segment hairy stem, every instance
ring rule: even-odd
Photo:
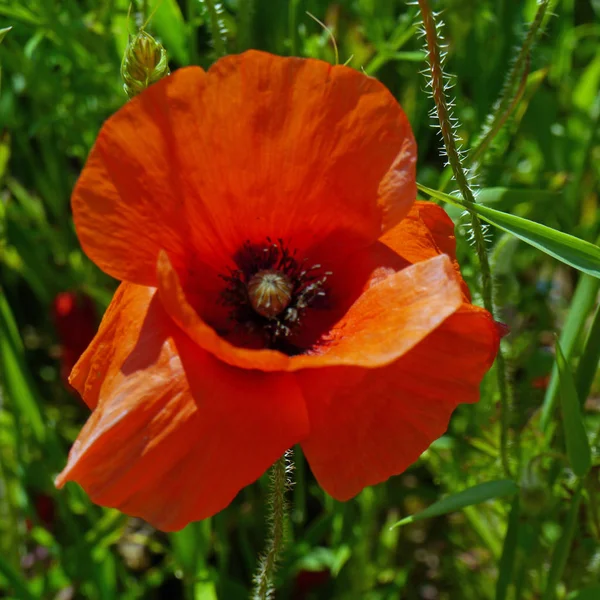
[[[484,131],[483,137],[470,155],[467,161],[469,165],[477,163],[482,157],[493,140],[517,105],[524,92],[527,79],[529,73],[530,55],[531,50],[538,36],[543,29],[546,19],[547,10],[551,2],[550,0],[540,0],[535,16],[529,27],[527,34],[507,76],[499,99],[494,106],[492,115],[488,119],[488,123]]]
[[[467,204],[467,210],[469,214],[477,253],[480,265],[482,294],[484,306],[489,313],[494,314],[492,279],[485,243],[483,228],[478,216],[469,206],[476,202],[462,165],[453,131],[449,104],[445,95],[445,83],[435,18],[426,0],[418,0],[424,26],[430,69],[432,91],[444,144],[448,158],[456,183],[463,198]],[[496,364],[501,403],[501,432],[500,441],[502,466],[506,475],[510,476],[508,457],[509,398],[506,381],[506,367],[501,348],[499,349]]]
[[[503,106],[504,95],[501,102],[493,116],[491,124],[487,132],[481,141],[470,154],[467,163],[469,165],[477,164],[487,150],[493,140],[502,128],[520,101],[524,93],[529,73],[529,56],[527,56],[525,62],[525,66],[518,89],[511,100],[508,93],[504,94],[509,98],[508,106]]]
[[[269,537],[266,550],[261,560],[258,571],[254,579],[255,586],[252,598],[256,600],[268,600],[273,597],[274,589],[273,579],[279,557],[282,551],[285,541],[285,525],[288,507],[285,498],[285,492],[290,486],[288,475],[291,470],[291,450],[285,453],[273,466],[271,470],[271,485],[269,503],[270,507],[269,522]]]
[[[218,56],[221,57],[227,55],[227,50],[225,46],[225,41],[223,37],[224,27],[220,14],[220,5],[213,0],[202,0],[202,4],[204,5],[208,18],[208,24],[215,50]]]

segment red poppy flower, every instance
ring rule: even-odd
[[[52,316],[60,343],[61,351],[60,357],[61,365],[60,371],[62,380],[68,388],[72,389],[68,382],[69,373],[94,337],[97,327],[96,311],[90,297],[83,294],[79,295],[69,290],[56,295],[52,305]]]
[[[196,67],[181,69],[132,100],[104,125],[73,194],[74,223],[85,252],[106,272],[122,281],[96,337],[75,368],[70,379],[93,411],[70,453],[68,464],[56,481],[59,486],[70,480],[78,482],[94,501],[142,517],[164,530],[175,530],[227,507],[239,490],[257,479],[286,449],[300,442],[319,484],[336,499],[347,500],[364,488],[405,470],[445,429],[457,403],[477,401],[479,382],[496,355],[500,336],[489,313],[471,305],[455,260],[453,224],[439,206],[415,201],[415,142],[405,114],[384,85],[350,68],[252,51],[220,60],[206,72]]]

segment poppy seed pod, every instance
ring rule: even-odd
[[[254,310],[263,316],[269,318],[274,317],[282,312],[290,303],[292,296],[292,283],[286,275],[275,270],[263,270],[254,275],[248,285],[248,292],[251,304]]]
[[[120,72],[124,82],[124,89],[129,98],[136,96],[150,85],[170,74],[167,53],[164,47],[142,28],[134,37],[130,39],[124,54]]]

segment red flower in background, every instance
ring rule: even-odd
[[[60,358],[61,364],[61,377],[66,386],[71,388],[68,379],[73,368],[96,334],[97,326],[97,318],[94,304],[88,296],[69,291],[56,294],[52,307],[52,316],[60,344],[61,350]]]
[[[70,380],[93,411],[56,482],[78,481],[94,501],[142,517],[164,530],[173,530],[225,508],[241,488],[257,479],[288,447],[300,442],[319,484],[340,501],[407,468],[445,429],[457,403],[477,401],[479,382],[494,360],[499,341],[498,329],[487,311],[471,305],[455,260],[453,223],[439,206],[415,201],[415,143],[405,114],[384,85],[352,69],[313,60],[283,58],[253,51],[219,60],[207,73],[196,67],[182,69],[132,100],[105,124],[73,194],[74,223],[85,252],[106,272],[122,281],[96,337],[74,369]]]

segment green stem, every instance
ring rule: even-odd
[[[285,540],[285,525],[287,513],[287,503],[285,499],[285,492],[289,486],[288,477],[288,458],[291,458],[291,451],[287,451],[273,466],[271,471],[270,508],[269,520],[270,524],[270,533],[266,551],[260,563],[259,568],[254,580],[255,586],[252,598],[256,600],[267,600],[273,597],[274,587],[273,579],[279,557],[283,548]]]
[[[470,154],[466,162],[470,165],[476,164],[485,153],[491,143],[501,129],[520,101],[524,93],[529,73],[529,57],[527,57],[526,63],[519,86],[511,102],[505,108],[502,104],[502,97],[501,104],[495,113],[491,124],[487,132],[481,141]]]
[[[305,474],[306,468],[306,460],[299,446],[297,446],[295,450],[295,481],[293,497],[293,523],[304,523],[307,512],[307,501],[306,478]]]
[[[499,562],[499,572],[496,584],[495,600],[506,600],[509,588],[514,579],[514,570],[518,545],[520,518],[520,504],[519,495],[517,494],[513,501],[506,531],[501,558]]]
[[[290,50],[291,56],[298,56],[298,46],[297,41],[298,35],[297,26],[297,22],[298,0],[291,0],[288,6],[288,34],[290,41]]]
[[[541,0],[538,5],[538,9],[519,52],[507,77],[500,98],[495,106],[491,121],[483,138],[476,147],[467,160],[467,164],[471,165],[479,161],[491,142],[502,127],[516,106],[524,91],[529,69],[529,58],[532,47],[545,22],[544,18],[551,0]],[[517,91],[513,92],[519,83]]]
[[[467,210],[470,216],[476,250],[480,264],[483,305],[490,314],[494,314],[493,296],[491,272],[486,249],[483,228],[476,212],[468,207],[476,202],[462,165],[453,132],[450,111],[444,90],[445,84],[434,16],[426,0],[418,0],[425,30],[430,67],[433,96],[449,163],[459,190],[467,205]],[[502,465],[506,476],[511,477],[508,454],[509,397],[506,382],[506,367],[501,347],[499,348],[496,365],[501,404],[501,433],[500,440]]]
[[[237,19],[238,23],[237,42],[237,49],[239,53],[253,47],[252,44],[252,39],[254,4],[254,0],[239,0],[238,5],[238,10]]]
[[[209,17],[210,26],[209,27],[216,52],[219,57],[224,56],[227,54],[225,43],[222,36],[222,25],[217,8],[214,0],[202,0],[205,6]]]
[[[579,509],[582,497],[583,482],[580,480],[575,493],[571,500],[565,524],[564,525],[562,534],[555,547],[552,559],[546,587],[542,600],[554,600],[556,593],[556,589],[562,577],[576,528]]]
[[[197,0],[187,0],[187,21],[189,28],[189,40],[190,60],[190,64],[194,65],[198,63],[197,31],[197,27],[196,23],[197,13],[196,9]]]

